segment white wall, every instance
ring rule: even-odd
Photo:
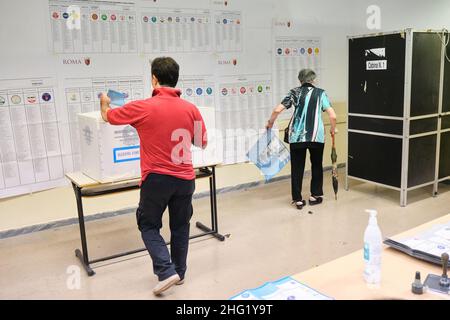
[[[348,0],[337,0],[339,1],[321,0],[312,1],[304,0],[286,0],[284,1],[277,1],[275,15],[275,19],[289,19],[293,21],[294,25],[295,35],[300,36],[316,36],[322,38],[322,79],[320,86],[326,90],[332,100],[337,101],[345,101],[347,87],[346,76],[348,64],[346,50],[346,37],[351,33],[350,24],[349,10],[352,6],[352,1]]]
[[[394,31],[407,28],[422,29],[420,30],[434,29],[438,30],[444,28],[450,29],[450,1],[446,0],[427,0],[429,1],[415,0],[353,0],[353,13],[352,30],[357,34],[373,33],[372,29],[368,31],[366,23],[367,19],[366,9],[371,5],[377,5],[381,10],[381,30],[375,30],[375,32],[383,32]]]

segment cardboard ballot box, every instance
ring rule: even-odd
[[[86,175],[102,183],[136,178],[140,178],[140,144],[138,135],[136,131],[133,127],[128,125],[114,126],[104,122],[99,111],[78,114],[80,133],[81,157],[81,171]]]
[[[78,114],[80,133],[81,157],[81,171],[86,175],[93,179],[103,183],[136,178],[140,178],[140,144],[139,137],[135,129],[128,125],[117,126],[104,122],[99,111]],[[208,132],[208,145],[205,150],[192,146],[192,160],[194,167],[200,167],[204,165],[218,164],[222,162],[222,149],[221,138],[216,134],[215,125],[215,109],[210,107],[198,107],[203,118]]]

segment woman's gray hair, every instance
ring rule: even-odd
[[[316,74],[313,70],[309,69],[303,69],[299,72],[298,79],[299,79],[301,83],[309,83],[313,82],[316,78]]]

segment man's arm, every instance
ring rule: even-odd
[[[266,124],[266,129],[271,129],[273,126],[276,120],[280,113],[284,111],[286,108],[283,104],[279,104],[278,106],[274,108],[270,118],[268,121],[267,126]]]
[[[328,114],[330,121],[331,126],[330,133],[333,136],[335,134],[336,126],[336,114],[333,108],[331,107],[330,107],[325,110]]]
[[[107,116],[108,112],[111,108],[110,109],[110,104],[111,100],[110,99],[106,94],[102,93],[100,99],[101,111],[101,115],[103,119],[105,122],[109,122]]]
[[[102,94],[100,98],[101,111],[101,115],[104,121],[109,123],[113,125],[131,125],[135,128],[146,115],[142,110],[142,107],[139,101],[131,101],[119,108],[112,109],[110,106],[111,99],[106,95]]]

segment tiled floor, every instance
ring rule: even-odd
[[[437,198],[430,197],[431,187],[409,193],[409,205],[405,208],[399,208],[399,192],[353,181],[348,192],[341,190],[337,201],[332,197],[329,173],[325,177],[326,200],[321,206],[306,207],[300,212],[290,205],[290,182],[287,180],[240,192],[220,195],[218,199],[219,211],[219,228],[222,233],[231,235],[223,243],[209,237],[191,241],[188,261],[188,270],[185,285],[172,287],[161,299],[226,299],[246,289],[257,287],[266,282],[297,273],[360,249],[368,217],[363,209],[374,208],[379,211],[379,223],[384,236],[390,236],[450,213],[450,185],[441,185],[440,194]],[[74,255],[74,249],[80,246],[78,225],[55,229],[0,241],[0,299],[155,299],[151,291],[157,280],[153,274],[150,258],[144,253],[113,263],[97,266],[95,277],[87,277]],[[143,246],[135,224],[134,214],[87,223],[91,259]],[[193,221],[209,222],[209,199],[201,199],[194,202],[195,211]],[[81,276],[78,289],[75,275],[79,270]],[[191,233],[198,232],[192,222]],[[168,235],[165,228],[163,234]]]

